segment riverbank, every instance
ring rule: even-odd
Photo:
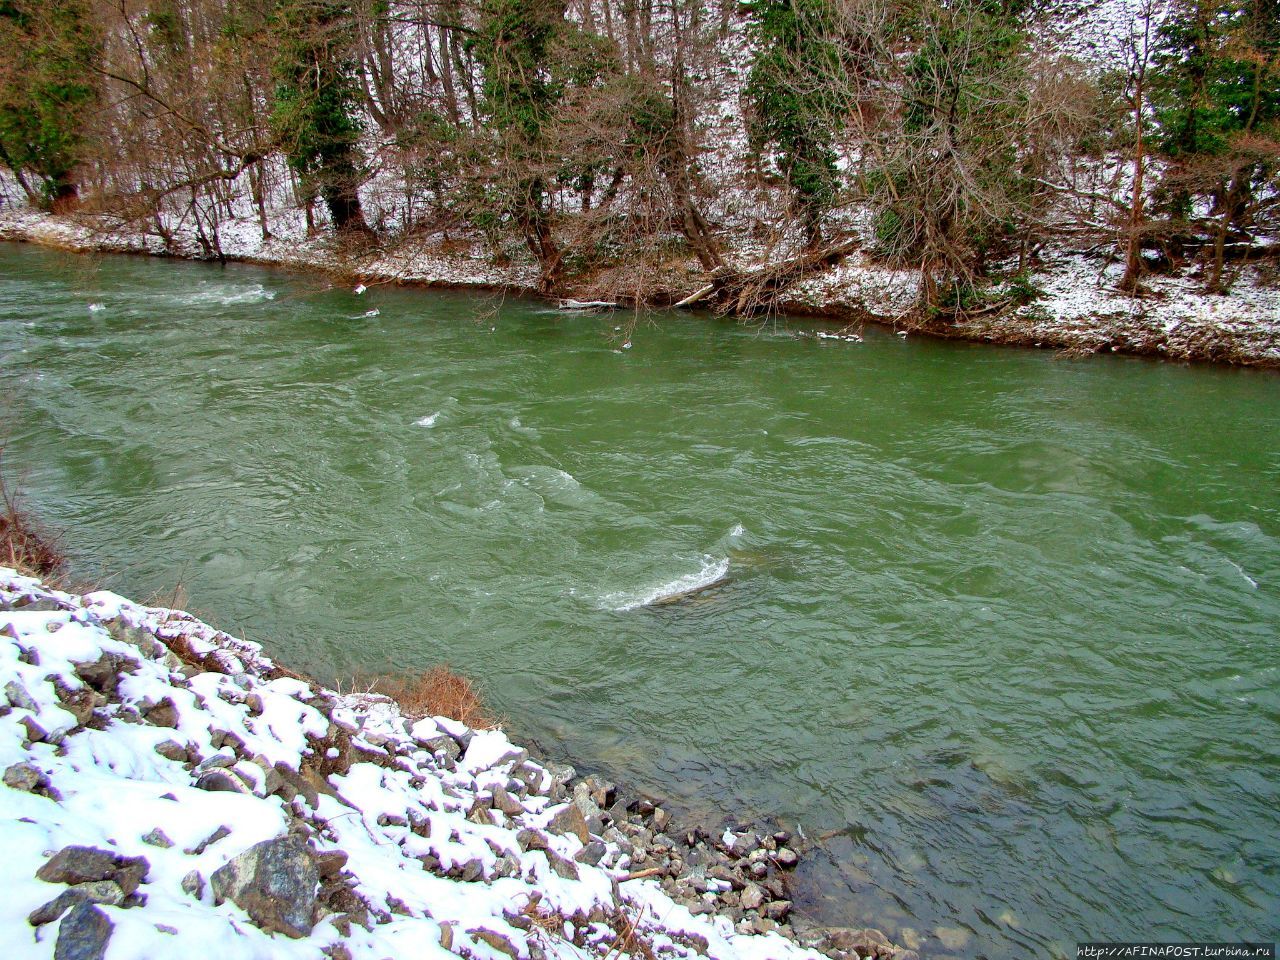
[[[1066,251],[1046,255],[1028,278],[1034,292],[1027,303],[977,311],[949,320],[926,320],[916,312],[917,278],[912,272],[891,269],[854,254],[840,264],[792,286],[777,303],[778,311],[839,325],[838,337],[856,344],[864,324],[882,325],[900,333],[1061,351],[1070,356],[1107,353],[1280,369],[1280,287],[1266,282],[1259,266],[1243,273],[1229,295],[1205,295],[1194,278],[1157,274],[1145,279],[1146,294],[1134,299],[1117,290],[1122,264]],[[308,236],[299,211],[276,210],[272,236],[264,239],[255,220],[233,220],[220,225],[219,255],[226,260],[323,272],[339,283],[355,285],[395,284],[482,290],[537,297],[537,269],[531,261],[496,264],[476,239],[408,238],[363,249],[343,248],[332,235]],[[210,254],[194,227],[177,224],[165,237],[86,216],[54,216],[11,202],[0,207],[0,240],[30,242],[78,253],[127,253],[209,260]],[[648,303],[670,303],[698,281],[691,264],[685,274],[668,277],[666,293],[651,294]],[[589,301],[601,293],[588,281],[564,294]]]
[[[393,700],[372,693],[342,694],[295,677],[264,656],[259,645],[229,636],[182,611],[142,606],[107,591],[75,596],[0,567],[0,635],[5,701],[0,707],[0,806],[6,808],[0,925],[10,945],[33,945],[32,956],[70,957],[204,955],[347,958],[458,955],[485,960],[610,956],[746,958],[915,958],[871,929],[817,929],[792,916],[787,881],[799,858],[789,832],[725,831],[719,838],[676,826],[662,807],[554,762],[536,760],[498,730],[476,730],[446,718],[406,718]]]

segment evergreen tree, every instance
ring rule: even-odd
[[[809,247],[816,248],[821,242],[821,219],[835,200],[839,178],[833,141],[840,122],[836,94],[841,87],[842,60],[839,45],[832,40],[836,17],[829,0],[752,0],[748,7],[754,17],[760,46],[753,63],[745,92],[749,105],[748,128],[753,148],[758,152],[770,146],[777,150],[779,167],[792,189]]]
[[[0,161],[8,165],[30,197],[45,206],[59,206],[77,199],[76,169],[84,150],[83,124],[96,99],[92,64],[98,50],[84,0],[53,0],[44,3],[31,0],[0,0],[0,48],[7,50],[5,67],[0,74]],[[38,179],[38,186],[30,184],[28,173]]]
[[[321,196],[338,231],[367,230],[358,191],[364,165],[358,143],[362,130],[356,113],[359,100],[355,58],[352,48],[355,26],[351,8],[344,0],[281,0],[275,7],[273,24],[279,35],[279,48],[275,59],[272,122],[283,153],[309,193]]]
[[[499,205],[516,223],[530,251],[540,263],[542,288],[548,292],[556,286],[562,269],[562,255],[554,238],[547,176],[549,163],[547,134],[563,90],[563,75],[553,64],[554,44],[564,25],[564,0],[482,0],[478,26],[468,45],[483,70],[483,111],[496,139],[497,159],[495,186]]]

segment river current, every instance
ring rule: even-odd
[[[282,662],[331,682],[447,662],[477,677],[510,730],[590,769],[657,791],[688,818],[773,816],[822,841],[798,877],[797,896],[820,921],[879,927],[927,956],[1074,957],[1076,940],[1277,939],[1280,923],[1280,376],[1110,357],[1065,362],[1046,352],[928,341],[869,330],[862,344],[812,339],[781,320],[758,329],[693,315],[573,314],[490,295],[372,287],[361,296],[310,275],[121,257],[94,260],[0,245],[0,358],[7,396],[5,466],[45,522],[68,531],[77,572],[138,599],[182,600],[216,625],[259,641]],[[728,583],[674,605],[647,601],[727,575]]]

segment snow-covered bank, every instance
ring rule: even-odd
[[[1280,285],[1262,283],[1256,267],[1243,275],[1228,295],[1205,294],[1193,278],[1156,274],[1145,279],[1146,294],[1135,299],[1117,290],[1122,266],[1103,258],[1064,253],[1047,259],[1029,278],[1044,295],[1023,306],[973,315],[948,323],[921,323],[914,311],[918,290],[918,275],[853,256],[837,266],[790,287],[777,305],[781,311],[844,322],[885,324],[901,331],[948,338],[1065,350],[1073,354],[1112,352],[1187,361],[1205,361],[1280,368]],[[397,283],[495,290],[534,296],[539,272],[530,261],[496,265],[481,243],[410,238],[364,254],[340,249],[330,234],[308,238],[300,213],[282,208],[275,212],[272,237],[263,239],[257,222],[247,219],[223,223],[219,243],[225,259],[331,273],[353,283]],[[116,229],[84,217],[57,217],[11,202],[0,205],[0,240],[26,241],[78,252],[121,252],[208,259],[193,228],[173,228],[167,242],[157,235]]]
[[[14,957],[122,959],[178,956],[382,958],[463,956],[480,960],[610,957],[812,958],[869,956],[913,959],[873,930],[807,930],[786,923],[791,903],[777,897],[797,859],[786,834],[727,833],[718,839],[677,841],[666,813],[651,803],[625,808],[596,777],[575,782],[571,769],[536,761],[499,731],[476,731],[442,718],[409,720],[385,696],[337,694],[286,674],[251,643],[235,639],[180,611],[142,607],[112,593],[69,595],[0,567],[0,770],[0,835],[7,855],[0,862],[0,935]]]

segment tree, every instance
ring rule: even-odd
[[[0,160],[9,166],[30,198],[46,206],[62,206],[75,201],[79,192],[75,173],[84,149],[84,121],[97,101],[92,66],[98,48],[86,4],[80,0],[52,0],[46,3],[29,0],[3,0],[0,4],[0,47],[10,52],[0,70]],[[38,178],[38,187],[32,186],[26,175]]]
[[[1171,217],[1184,223],[1200,219],[1211,239],[1212,251],[1205,269],[1205,286],[1211,292],[1224,292],[1229,286],[1224,274],[1228,239],[1234,237],[1249,243],[1258,213],[1279,185],[1275,177],[1280,165],[1280,3],[1275,0],[1183,0],[1160,28],[1152,75],[1152,99],[1158,131],[1158,146],[1170,167],[1161,185]],[[1205,216],[1196,218],[1197,200]]]
[[[356,58],[353,48],[356,26],[350,6],[342,0],[278,0],[272,22],[280,37],[274,65],[275,87],[272,100],[272,121],[281,149],[310,197],[318,193],[327,207],[336,231],[367,231],[358,190],[363,171],[359,143],[362,128],[356,113],[360,95],[356,74]]]
[[[822,243],[821,220],[835,199],[839,180],[833,141],[840,119],[835,91],[839,88],[842,65],[840,48],[832,39],[837,14],[828,0],[751,0],[749,8],[755,20],[759,43],[744,94],[750,106],[748,128],[754,150],[776,147],[779,166],[793,192],[809,249],[816,249]]]
[[[483,72],[483,111],[495,137],[496,165],[493,185],[496,199],[504,213],[514,220],[525,242],[541,269],[540,287],[549,293],[558,284],[563,267],[562,254],[552,232],[553,209],[548,188],[549,159],[547,136],[563,87],[553,73],[553,45],[564,25],[564,0],[482,0],[476,33],[467,41]]]
[[[850,152],[861,156],[858,184],[873,210],[876,244],[883,254],[921,269],[921,304],[928,309],[959,311],[985,273],[990,255],[1030,229],[1041,206],[1030,159],[1064,108],[1060,103],[1038,101],[1031,50],[1018,6],[991,0],[909,0],[900,4],[866,0],[847,6],[845,31],[867,50],[862,68],[849,72]]]

